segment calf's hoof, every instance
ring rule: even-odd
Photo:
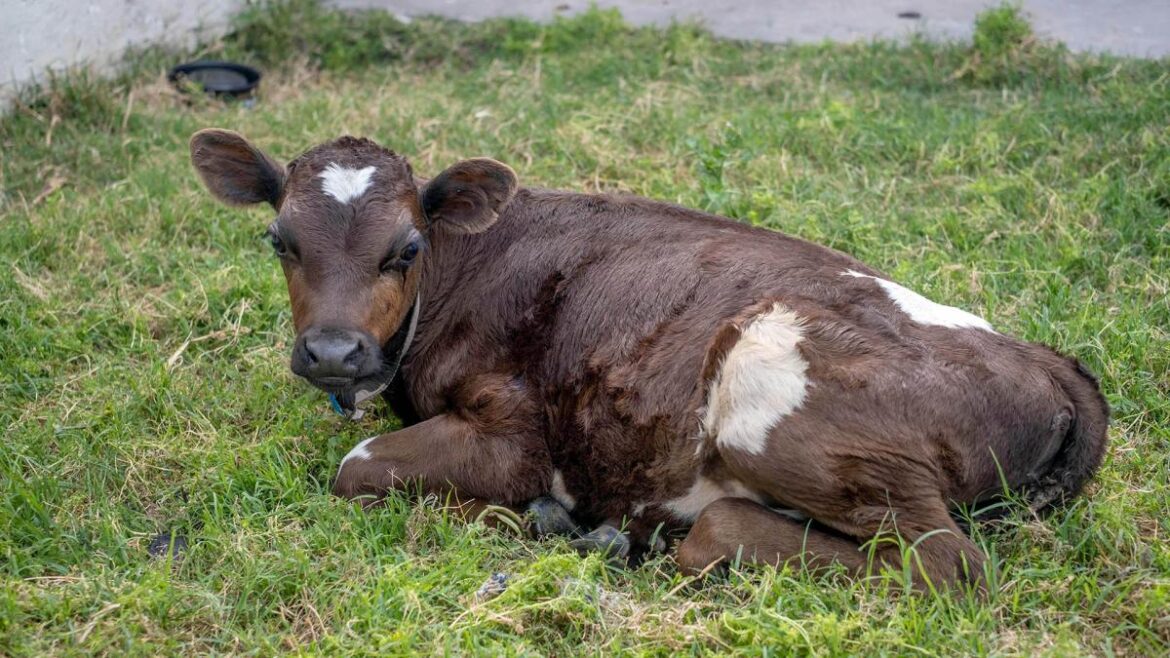
[[[630,555],[631,545],[629,536],[611,525],[603,524],[592,531],[570,542],[570,546],[574,548],[579,554],[584,555],[594,552],[599,552],[608,558],[626,559]]]
[[[332,488],[332,493],[335,497],[358,504],[364,509],[368,509],[378,506],[384,502],[386,491],[377,491],[368,487],[359,487],[356,479],[339,477],[335,481]]]
[[[550,497],[541,497],[530,502],[527,508],[527,516],[530,520],[532,533],[537,537],[552,535],[575,535],[579,534],[579,529],[563,506],[557,501]]]

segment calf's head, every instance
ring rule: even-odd
[[[475,233],[489,228],[516,188],[516,176],[507,166],[487,158],[461,161],[427,182],[415,178],[405,158],[366,139],[343,137],[311,149],[284,166],[234,132],[208,128],[195,133],[189,143],[193,165],[212,194],[227,205],[269,204],[277,213],[267,232],[283,270],[290,296],[293,321],[297,334],[291,361],[291,370],[325,391],[343,394],[386,378],[403,345],[392,339],[410,316],[417,298],[424,264],[432,241],[444,234]]]

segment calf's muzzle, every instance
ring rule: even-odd
[[[314,327],[303,332],[296,341],[290,366],[294,373],[309,380],[315,384],[331,387],[343,387],[357,380],[377,374],[381,367],[381,351],[373,338],[364,332],[337,328],[318,328]]]

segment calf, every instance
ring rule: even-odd
[[[268,231],[287,280],[296,335],[292,371],[345,401],[382,388],[405,428],[361,442],[342,461],[334,488],[341,497],[379,496],[409,486],[514,506],[549,492],[580,521],[628,526],[634,541],[645,543],[656,529],[691,529],[677,549],[678,564],[692,573],[731,557],[777,565],[800,555],[805,566],[841,563],[859,573],[877,562],[901,568],[903,551],[883,539],[893,534],[916,544],[915,577],[939,584],[981,578],[983,555],[949,515],[955,505],[984,502],[1007,489],[1022,492],[1040,507],[1077,493],[1103,459],[1108,409],[1092,376],[1073,358],[1001,334],[976,315],[929,301],[847,255],[785,235],[687,209],[642,199],[518,188],[513,170],[488,158],[461,161],[428,181],[415,177],[405,158],[368,140],[344,137],[313,148],[284,167],[231,131],[203,130],[190,141],[193,164],[212,193],[227,204],[269,203],[278,213]]]

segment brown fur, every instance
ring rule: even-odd
[[[516,188],[512,170],[486,159],[461,162],[418,189],[406,161],[370,142],[345,138],[313,149],[294,162],[283,185],[279,224],[301,248],[304,259],[284,265],[299,333],[328,317],[360,327],[383,342],[400,327],[416,289],[423,300],[417,334],[389,397],[400,415],[422,421],[370,443],[371,459],[346,461],[336,484],[339,496],[378,495],[409,482],[511,505],[548,492],[554,468],[561,471],[581,521],[630,518],[641,539],[657,526],[686,527],[664,504],[686,493],[699,475],[717,482],[741,482],[759,501],[801,511],[821,525],[811,530],[746,499],[723,499],[706,507],[678,551],[683,566],[694,571],[743,549],[748,558],[777,564],[803,554],[817,564],[835,560],[861,571],[860,545],[894,530],[911,543],[933,533],[917,547],[922,576],[938,583],[979,577],[983,556],[947,514],[955,504],[987,500],[1007,484],[1045,503],[1077,493],[1100,464],[1108,411],[1095,381],[1079,364],[1048,349],[992,332],[919,325],[869,279],[840,276],[846,270],[879,275],[850,256],[791,237],[680,207],[633,197],[595,196]],[[699,421],[710,382],[747,321],[779,302],[803,320],[806,337],[798,346],[813,384],[802,406],[771,428],[764,453],[755,456],[701,439]],[[350,208],[328,200],[311,182],[313,174],[332,161],[379,165],[375,188]],[[415,229],[423,231],[428,248],[403,277],[377,275],[372,262]],[[233,182],[215,187],[217,160],[194,140],[195,164],[220,198],[241,199],[238,167],[225,167]],[[220,158],[230,165],[258,150],[231,143]],[[256,155],[257,170],[241,178],[261,179],[271,160]],[[897,566],[896,553],[882,548],[879,561]]]

